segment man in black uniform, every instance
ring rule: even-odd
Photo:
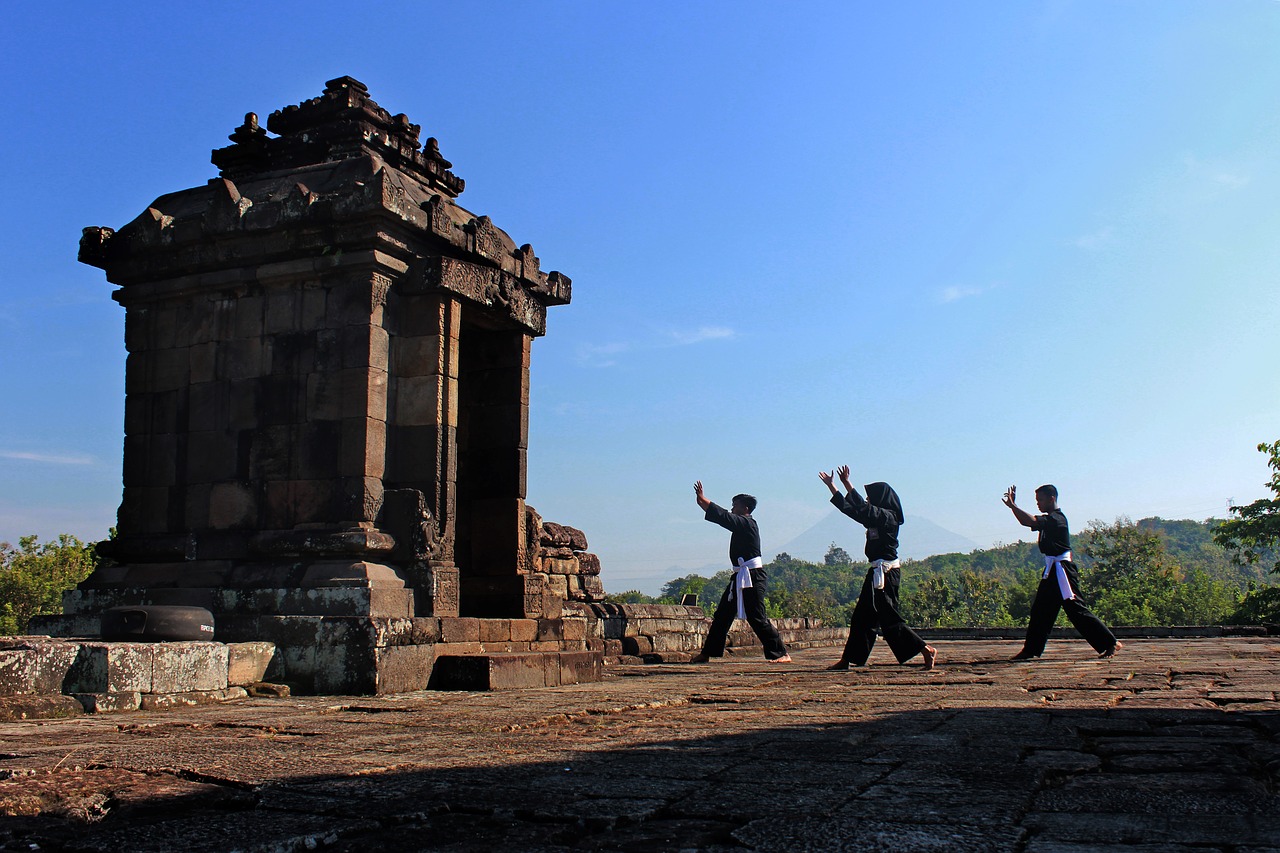
[[[897,549],[899,530],[905,519],[899,497],[888,483],[878,482],[866,485],[867,497],[865,501],[851,483],[848,465],[836,470],[845,489],[844,495],[835,487],[833,473],[819,472],[820,478],[831,492],[831,502],[843,513],[866,528],[865,555],[871,563],[852,615],[850,630],[841,658],[827,669],[837,671],[865,665],[876,640],[876,627],[880,629],[900,665],[921,654],[924,669],[931,670],[935,666],[936,650],[927,644],[908,626],[900,613],[899,592],[901,575]]]
[[[762,643],[766,659],[772,662],[787,662],[791,659],[777,631],[766,616],[765,602],[767,575],[763,567],[761,544],[757,524],[751,513],[758,503],[754,497],[744,494],[735,495],[732,501],[732,511],[727,511],[704,497],[702,484],[699,480],[694,486],[697,502],[704,511],[706,520],[718,524],[731,532],[729,555],[735,571],[719,603],[702,650],[690,663],[705,663],[712,657],[723,657],[727,635],[735,617],[745,618]]]
[[[1044,514],[1033,516],[1016,505],[1016,486],[1011,486],[1002,499],[1021,524],[1038,532],[1038,546],[1045,559],[1045,568],[1032,605],[1024,648],[1011,659],[1024,660],[1041,657],[1060,608],[1064,610],[1075,628],[1103,658],[1111,658],[1122,646],[1113,634],[1080,600],[1078,573],[1072,560],[1067,519],[1057,505],[1058,492],[1054,485],[1043,485],[1035,491],[1037,507]]]

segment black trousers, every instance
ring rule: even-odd
[[[1047,640],[1058,615],[1059,609],[1064,609],[1072,625],[1098,653],[1106,652],[1116,645],[1116,637],[1084,604],[1080,597],[1078,571],[1072,562],[1064,561],[1062,565],[1075,598],[1063,601],[1055,572],[1040,581],[1032,606],[1023,651],[1030,655],[1043,655]]]
[[[922,652],[926,644],[906,623],[900,613],[899,594],[901,576],[899,569],[889,569],[884,572],[885,584],[882,590],[873,589],[872,582],[874,569],[869,569],[852,616],[850,631],[841,660],[852,665],[861,666],[866,663],[876,640],[877,625],[899,663],[903,663]]]
[[[765,657],[772,660],[785,656],[787,651],[776,628],[770,623],[766,615],[764,600],[767,592],[767,573],[762,569],[750,569],[753,586],[742,591],[745,614],[748,623],[763,645]],[[737,602],[730,597],[734,584],[732,578],[718,605],[702,651],[709,657],[719,657],[723,656],[728,633],[737,614]]]

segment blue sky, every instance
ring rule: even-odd
[[[998,495],[1010,484],[1056,483],[1075,526],[1123,515],[1204,518],[1265,494],[1266,465],[1255,444],[1280,437],[1275,368],[1280,352],[1280,4],[1269,0],[1086,2],[361,3],[30,4],[8,12],[0,59],[11,92],[0,136],[6,203],[0,207],[0,395],[0,539],[68,531],[90,540],[105,535],[119,501],[123,408],[123,315],[100,271],[74,261],[81,227],[124,225],[159,195],[215,177],[209,155],[243,119],[318,95],[328,78],[358,77],[381,105],[422,125],[468,185],[460,200],[575,280],[573,305],[551,309],[547,336],[534,342],[528,500],[547,518],[580,527],[603,560],[606,589],[655,589],[670,576],[724,561],[724,535],[700,519],[690,488],[696,478],[721,502],[740,490],[756,494],[767,556],[830,511],[816,470],[849,463],[858,481],[889,480],[914,514],[986,546],[1020,535]]]

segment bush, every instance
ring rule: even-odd
[[[60,534],[55,542],[39,543],[37,535],[21,537],[16,548],[7,542],[0,542],[0,635],[11,635],[24,633],[32,616],[61,612],[61,598],[63,591],[73,588],[87,577],[99,564],[93,547],[68,534]]]

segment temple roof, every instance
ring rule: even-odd
[[[323,95],[276,111],[269,116],[265,130],[259,125],[257,114],[247,113],[244,124],[230,134],[231,146],[213,150],[211,158],[223,177],[236,181],[255,174],[351,158],[372,153],[399,170],[413,174],[431,188],[453,199],[462,192],[466,183],[449,171],[452,164],[441,156],[435,137],[419,143],[420,125],[411,123],[405,114],[392,115],[369,97],[366,85],[346,75],[327,82]],[[268,136],[267,130],[279,136]]]

